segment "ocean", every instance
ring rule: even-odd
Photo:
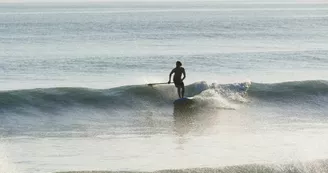
[[[142,2],[133,1],[129,2],[39,3],[0,3],[0,173],[47,173],[128,172],[132,173],[143,172],[172,173],[181,172],[264,173],[328,173],[328,5],[325,0],[320,2],[294,1],[244,1]],[[194,98],[192,104],[180,105],[172,104],[178,97],[175,86],[170,84],[147,85],[151,83],[165,83],[177,60],[181,61],[186,71],[186,96]]]

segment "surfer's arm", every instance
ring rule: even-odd
[[[171,82],[171,77],[174,72],[174,68],[169,75],[169,79],[168,84],[172,83]]]
[[[184,68],[182,72],[183,76],[182,81],[186,78],[186,74]]]

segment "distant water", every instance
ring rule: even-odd
[[[0,3],[0,100],[0,172],[13,173],[38,173],[80,171],[111,171],[200,172],[249,173],[262,172],[283,173],[287,172],[304,173],[328,172],[328,41],[328,4],[260,2],[253,3],[223,2],[195,2],[191,3],[171,2],[141,3],[113,2],[109,3],[22,4]],[[193,98],[193,104],[174,107],[173,102],[177,97],[176,90],[173,85],[160,85],[148,86],[147,83],[168,81],[168,75],[177,60],[181,61],[187,73],[186,83],[186,95]]]

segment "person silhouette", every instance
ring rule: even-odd
[[[172,83],[171,82],[171,77],[174,72],[173,81],[174,83],[177,88],[177,93],[178,91],[179,98],[184,98],[184,95],[185,89],[183,81],[186,77],[185,69],[182,67],[182,63],[179,61],[177,61],[176,64],[176,68],[172,69],[171,73],[169,75],[169,79],[168,84]],[[181,78],[182,76],[183,74],[183,78]]]

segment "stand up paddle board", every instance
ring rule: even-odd
[[[176,105],[185,105],[194,103],[194,101],[192,97],[184,97],[186,98],[181,98],[174,101],[173,104]]]

